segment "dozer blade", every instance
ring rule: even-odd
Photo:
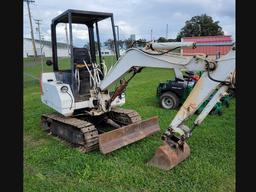
[[[100,151],[104,154],[106,154],[113,151],[142,139],[151,135],[160,130],[157,117],[152,117],[152,118],[142,121],[137,122],[117,129],[104,133],[99,135],[99,145]]]
[[[165,142],[164,144],[157,149],[154,156],[148,163],[149,165],[165,170],[169,170],[171,169],[187,158],[190,154],[190,149],[187,143],[184,143],[183,150],[179,148],[174,148],[169,145]]]

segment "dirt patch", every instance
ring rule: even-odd
[[[30,148],[45,144],[48,142],[44,139],[34,139],[33,136],[29,135],[24,135],[24,147],[26,148]]]

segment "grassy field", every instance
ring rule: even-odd
[[[161,131],[153,136],[118,150],[108,155],[102,155],[99,151],[95,151],[88,154],[83,154],[76,150],[66,143],[54,137],[48,135],[40,129],[40,114],[53,111],[41,103],[40,98],[40,90],[39,81],[27,75],[30,74],[38,78],[40,77],[41,67],[39,64],[34,66],[24,64],[24,180],[24,191],[30,192],[47,191],[57,191],[62,192],[69,191],[142,191],[176,191],[180,192],[187,191],[203,192],[210,191],[214,192],[221,191],[235,191],[235,101],[233,99],[229,108],[225,108],[222,116],[208,116],[200,127],[197,128],[188,142],[191,148],[191,154],[189,158],[171,171],[163,171],[146,165],[146,162],[151,159],[155,151],[161,144],[160,136],[165,130],[170,122],[174,117],[177,111],[171,111],[160,108],[155,98],[156,88],[160,81],[168,80],[174,75],[171,71],[160,69],[145,69],[132,80],[129,85],[126,92],[126,103],[124,107],[137,110],[141,115],[143,119],[158,115],[160,124]],[[51,67],[44,65],[44,71],[50,71]],[[67,64],[68,60],[62,60],[62,63]],[[193,117],[188,123],[192,122]],[[106,58],[106,62],[110,61]]]

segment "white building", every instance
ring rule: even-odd
[[[102,56],[115,55],[115,54],[116,53],[111,50],[107,48],[105,48],[101,50],[101,54]],[[127,51],[125,49],[121,48],[119,48],[119,52],[121,56],[122,55]]]
[[[110,55],[114,55],[114,52],[111,50],[106,48],[102,48],[104,49],[101,49],[101,55],[104,56]]]
[[[32,43],[32,39],[30,38],[23,38],[23,57],[26,58],[24,57],[34,56],[33,46]],[[62,43],[58,42],[57,45],[57,51],[58,57],[67,57],[69,56],[68,47],[66,43]],[[42,40],[42,44],[43,46],[42,51],[42,55],[44,55],[46,57],[52,57],[52,52],[51,41],[48,41]],[[40,55],[41,53],[40,46],[40,42],[39,40],[35,40],[35,44],[37,52],[37,55]]]

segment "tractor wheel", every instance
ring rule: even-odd
[[[161,107],[165,108],[166,109],[174,109],[178,107],[179,103],[179,99],[175,93],[171,92],[167,92],[163,93],[160,97],[160,103]]]

